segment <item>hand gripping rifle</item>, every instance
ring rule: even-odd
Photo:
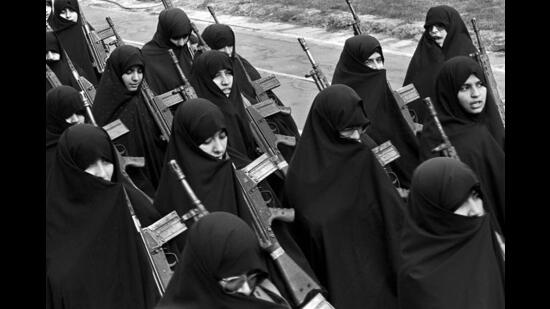
[[[91,29],[84,15],[83,11],[81,7],[79,7],[81,21],[83,33],[85,37],[88,48],[92,56],[94,65],[95,65],[99,73],[103,73],[106,64],[106,60],[108,56],[102,41],[94,30]]]
[[[361,24],[360,20],[353,7],[350,1],[349,0],[345,0],[352,14],[354,21],[351,25],[352,25],[354,33],[354,35],[357,35],[362,34],[361,25]]]
[[[431,151],[434,153],[443,152],[444,156],[456,159],[460,161],[457,151],[451,143],[448,137],[444,131],[442,126],[437,115],[437,113],[430,98],[426,96],[426,98],[422,100],[426,103],[434,120],[443,140],[443,143],[436,147]]]
[[[268,252],[276,264],[285,281],[285,283],[291,293],[293,303],[298,306],[302,306],[308,299],[309,295],[318,294],[306,303],[308,304],[300,308],[321,308],[325,309],[334,308],[324,298],[320,292],[321,288],[285,251],[279,243],[270,225],[275,218],[287,222],[292,222],[294,219],[294,209],[276,208],[271,208],[267,206],[257,186],[257,184],[271,173],[277,169],[266,153],[261,156],[241,170],[235,170],[236,175],[246,204],[252,218],[252,226],[259,241],[261,247]]]
[[[160,294],[162,296],[173,274],[171,267],[166,258],[166,255],[174,255],[164,251],[163,245],[188,229],[188,226],[184,223],[192,218],[195,222],[208,213],[208,212],[197,197],[188,183],[185,179],[185,177],[180,168],[175,160],[170,160],[169,163],[173,171],[181,182],[185,190],[188,194],[196,207],[190,210],[182,216],[179,216],[175,210],[165,216],[149,226],[142,229],[138,219],[135,216],[133,209],[130,210],[139,234],[145,246],[152,270],[155,283]]]
[[[479,63],[482,68],[485,79],[487,83],[488,94],[493,98],[497,106],[501,119],[503,126],[505,126],[505,106],[499,94],[497,85],[491,67],[488,55],[487,56],[486,50],[481,40],[477,23],[475,18],[472,18],[471,21],[476,37],[478,43],[479,51],[478,51],[469,55],[472,57]]]
[[[183,100],[169,100],[170,94],[164,98],[160,96],[155,96],[145,79],[143,78],[140,89],[146,106],[149,111],[151,116],[159,129],[161,133],[161,139],[168,142],[170,137],[173,118],[172,114],[168,108],[171,105],[181,102]],[[115,43],[116,47],[121,46],[125,44],[123,40],[118,33],[113,22],[110,17],[105,17],[116,39]],[[177,102],[170,105],[165,103],[171,101],[175,101]]]
[[[62,84],[56,75],[46,63],[46,78],[50,84],[52,88],[54,88],[62,85]]]
[[[307,77],[311,77],[314,81],[317,87],[320,91],[330,86],[330,84],[322,71],[320,67],[315,61],[312,56],[306,43],[304,38],[298,38],[298,41],[305,52],[311,64],[313,69],[309,73],[304,76]]]

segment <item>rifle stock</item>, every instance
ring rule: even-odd
[[[437,113],[430,98],[426,97],[423,101],[426,103],[434,120],[443,140],[443,143],[439,145],[432,150],[433,153],[442,152],[447,157],[456,159],[460,161],[457,151],[451,143],[442,126],[437,115]]]
[[[498,110],[503,126],[505,126],[505,106],[499,94],[497,84],[493,74],[488,55],[487,56],[486,50],[482,41],[480,37],[479,28],[478,30],[476,19],[472,17],[471,21],[476,37],[478,43],[479,51],[476,52],[470,55],[479,63],[482,68],[484,75],[488,85],[487,86],[488,93],[494,100],[497,106]]]
[[[309,73],[304,76],[307,77],[311,77],[314,81],[317,87],[320,91],[330,86],[330,84],[319,66],[313,58],[305,41],[305,39],[300,37],[298,40],[299,43],[306,54],[311,64],[313,69]]]

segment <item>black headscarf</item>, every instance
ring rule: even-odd
[[[46,63],[55,74],[61,83],[63,85],[67,85],[72,87],[78,90],[80,90],[78,85],[71,72],[64,54],[62,49],[57,38],[53,32],[47,30],[46,35],[46,52],[51,51],[59,54],[61,58],[57,61],[46,61]],[[46,78],[46,92],[53,88]],[[83,74],[82,70],[75,64],[73,63],[76,69],[81,76]]]
[[[462,55],[466,56],[476,51],[467,28],[459,13],[452,7],[445,5],[431,7],[427,12],[425,24],[425,30],[420,40],[413,56],[409,64],[403,85],[413,83],[420,94],[421,98],[429,97],[433,98],[435,94],[434,89],[435,79],[443,63],[447,60],[453,57]],[[425,105],[421,100],[409,103],[409,108],[413,110],[416,114],[418,122],[423,124],[430,116],[429,111]],[[440,24],[444,25],[447,35],[441,48],[429,35],[429,28],[435,24]]]
[[[296,212],[295,237],[321,282],[328,291],[328,300],[337,308],[397,308],[396,279],[396,263],[403,205],[401,199],[381,166],[370,149],[361,143],[340,137],[339,131],[350,126],[363,126],[369,124],[360,98],[349,86],[338,84],[326,88],[317,95],[308,114],[300,143],[297,147],[289,168],[285,186],[289,204]]]
[[[400,308],[407,309],[425,308],[442,309],[505,308],[504,275],[504,267],[500,250],[496,241],[490,216],[470,217],[454,214],[452,210],[464,202],[479,182],[475,174],[466,164],[452,158],[433,158],[421,164],[414,174],[409,197],[408,214],[403,230],[401,246],[402,262],[399,273],[398,285]]]
[[[60,136],[71,124],[67,123],[65,119],[74,114],[84,115],[85,114],[83,102],[78,91],[71,87],[63,85],[52,89],[46,93],[46,180],[49,174],[49,170],[53,164],[55,156],[57,144]]]
[[[437,77],[436,84],[436,96],[433,103],[445,132],[456,149],[461,160],[471,167],[480,179],[482,191],[486,193],[486,208],[490,214],[496,216],[496,220],[504,234],[505,210],[505,153],[504,149],[505,139],[504,129],[501,122],[496,105],[491,96],[487,95],[484,110],[478,114],[471,114],[466,112],[459,103],[457,95],[460,87],[472,73],[486,85],[480,66],[472,58],[465,56],[459,56],[446,61]],[[432,118],[425,125],[421,134],[420,145],[420,160],[425,160],[436,155],[430,150],[442,143],[442,138]]]
[[[228,294],[223,291],[218,281],[225,277],[234,276],[253,271],[259,271],[264,277],[268,277],[268,271],[256,237],[248,225],[235,215],[223,212],[214,212],[202,218],[190,229],[186,246],[182,253],[182,258],[176,269],[164,296],[156,308],[187,308],[191,309],[206,308],[219,309],[242,308],[287,308],[287,307],[255,298],[256,297],[237,294]]]
[[[136,191],[132,190],[128,187],[119,171],[119,161],[107,134],[103,129],[86,124],[78,124],[67,129],[60,138],[56,157],[46,189],[46,294],[49,301],[47,308],[151,308],[158,299],[143,247],[138,238],[124,195],[125,188],[138,217],[146,227],[158,215],[145,200],[136,195]],[[100,158],[114,164],[113,180],[108,181],[85,172],[83,169]]]
[[[170,38],[177,38],[187,36],[191,33],[191,22],[183,10],[179,8],[170,8],[162,11],[159,15],[157,29],[152,39],[143,46],[142,51],[146,67],[148,73],[146,77],[148,84],[154,92],[159,95],[182,85],[182,80],[167,50],[172,49],[178,59],[181,68],[185,76],[189,79],[192,62],[192,57],[186,45],[182,47],[177,46],[170,42]]]
[[[233,69],[234,83],[237,83],[243,95],[253,104],[258,103],[254,89],[246,75],[247,73],[252,81],[262,78],[259,73],[248,61],[236,52],[235,36],[233,31],[228,25],[220,24],[211,24],[204,29],[202,36],[205,41],[212,49],[217,50],[229,46],[233,46],[233,52],[231,58],[233,65]],[[293,118],[286,114],[278,113],[265,118],[274,132],[273,133],[290,136],[294,136],[298,143],[300,135],[296,124]],[[282,144],[278,146],[284,158],[289,162],[296,147],[292,147]],[[280,99],[270,90],[267,93],[268,97],[274,100],[277,105],[284,106]]]
[[[129,91],[124,84],[122,76],[125,72],[134,66],[144,67],[143,57],[139,48],[128,45],[124,45],[116,48],[111,54],[107,61],[104,73],[97,90],[92,110],[99,126],[103,126],[117,119],[121,120],[130,132],[114,140],[114,144],[120,144],[125,148],[123,155],[145,157],[145,168],[128,167],[128,173],[138,187],[151,196],[153,196],[159,182],[166,147],[166,143],[160,139],[160,131],[154,122],[139,89],[135,91]],[[144,71],[144,79],[146,74]]]
[[[98,81],[92,63],[93,61],[84,36],[78,0],[56,0],[54,3],[53,11],[49,19],[49,23],[57,37],[62,47],[67,53],[71,61],[76,65],[81,68],[84,73],[83,76],[94,85],[97,85]],[[64,8],[68,8],[78,13],[78,19],[76,23],[65,19],[60,16],[61,12]]]
[[[368,67],[363,63],[376,51],[383,57],[382,49],[377,39],[369,35],[364,34],[352,37],[346,40],[345,44],[333,76],[333,84],[345,84],[354,89],[363,101],[367,115],[372,124],[368,129],[368,134],[379,144],[390,140],[397,149],[401,157],[391,164],[392,169],[399,178],[401,187],[408,188],[413,171],[419,163],[418,154],[418,141],[405,120],[388,85],[385,69],[377,70]]]
[[[212,80],[218,71],[225,69],[229,70],[233,72],[233,66],[228,55],[222,52],[214,50],[210,50],[203,53],[196,57],[192,67],[191,82],[199,97],[207,99],[219,107],[225,116],[228,135],[228,145],[251,159],[257,158],[255,143],[247,118],[240,91],[240,86],[234,80],[229,98],[226,96]]]

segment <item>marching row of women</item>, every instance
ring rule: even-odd
[[[162,10],[154,37],[140,49],[126,44],[112,50],[102,73],[92,61],[82,32],[81,11],[76,0],[57,0],[53,3],[47,3],[46,62],[62,85],[46,85],[46,308],[312,308],[315,295],[326,300],[316,308],[504,308],[505,164],[505,131],[480,65],[467,55],[476,50],[458,12],[449,6],[432,7],[426,16],[425,32],[409,65],[404,84],[414,83],[421,97],[431,97],[439,120],[434,119],[421,99],[410,104],[411,116],[424,127],[417,133],[411,131],[387,82],[382,45],[373,36],[361,34],[346,40],[331,83],[314,98],[301,135],[290,114],[281,112],[262,117],[274,134],[295,138],[295,146],[279,145],[288,166],[270,174],[256,185],[269,209],[291,208],[294,212],[293,222],[273,221],[270,227],[287,255],[316,283],[304,302],[296,302],[296,293],[264,244],[259,242],[250,203],[236,172],[250,167],[263,153],[246,112],[262,100],[254,83],[261,75],[237,50],[236,36],[228,25],[212,24],[199,34],[211,50],[191,49],[192,23],[179,7]],[[139,231],[175,211],[180,217],[193,212],[197,205],[170,166],[171,159],[178,164],[191,188],[208,212],[187,223],[187,229],[162,246],[173,272],[169,284],[159,291],[147,246]],[[165,141],[141,90],[146,82],[156,96],[180,88],[184,82],[167,50],[171,49],[197,96],[169,108],[173,117],[169,139]],[[401,156],[384,166],[371,148],[390,140]],[[91,109],[82,102],[78,73],[96,87]],[[452,159],[432,150],[443,143],[439,123],[456,151]],[[128,132],[113,139],[103,127],[120,119]],[[286,107],[272,90],[265,93],[281,111]],[[143,157],[144,165],[127,163],[129,157]]]

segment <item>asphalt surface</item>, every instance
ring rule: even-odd
[[[217,15],[220,22],[230,25],[234,30],[236,37],[236,50],[263,74],[275,74],[282,85],[274,90],[284,103],[292,108],[292,115],[300,129],[302,129],[311,104],[319,90],[311,80],[303,76],[311,70],[311,64],[297,40],[298,37],[304,37],[312,55],[330,82],[345,40],[353,34],[349,32],[327,32],[320,28],[305,27],[282,23],[265,22],[253,18],[224,15]],[[129,44],[138,46],[150,40],[156,30],[159,12],[163,9],[162,5],[154,5],[133,0],[117,0],[118,5],[100,0],[80,0],[87,20],[98,30],[107,28],[105,17],[111,17],[121,37]],[[402,85],[408,64],[416,46],[416,42],[399,40],[376,35],[384,50],[388,80],[394,89]],[[489,54],[501,97],[505,97],[504,56],[499,54]],[[208,11],[196,11],[182,8],[201,31],[213,21]]]

